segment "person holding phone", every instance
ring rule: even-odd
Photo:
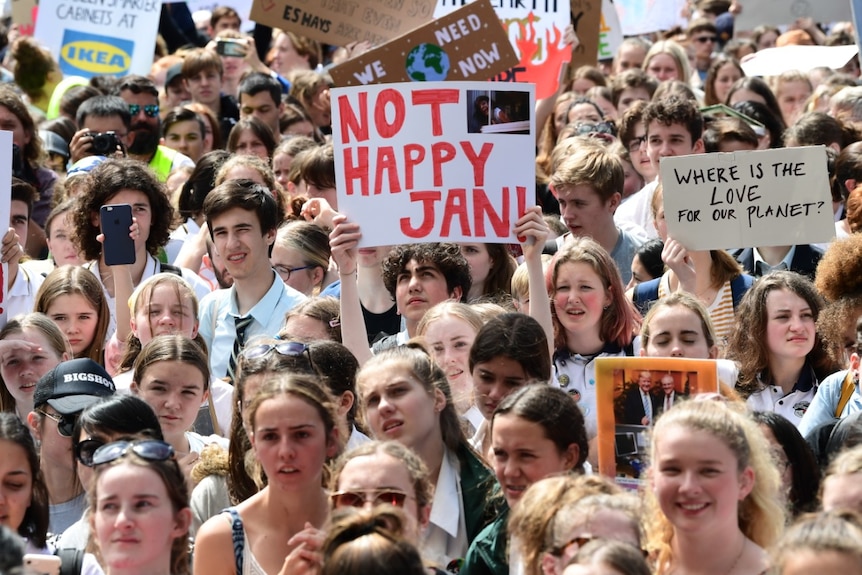
[[[169,271],[180,275],[193,286],[199,299],[210,292],[209,286],[192,271],[163,264],[154,257],[167,242],[174,217],[174,212],[163,186],[158,180],[154,172],[141,162],[129,159],[108,159],[90,172],[91,184],[81,195],[78,209],[74,215],[75,241],[88,263],[84,265],[100,280],[107,296],[111,315],[108,337],[117,330],[117,297],[124,303],[140,282],[158,273]],[[128,222],[128,208],[115,208],[127,215],[108,220],[111,224],[103,229],[100,220],[100,211],[103,206],[125,204],[131,208],[132,222]],[[114,253],[118,243],[128,239],[130,233],[134,233],[133,241]],[[119,259],[107,261],[107,250]],[[129,316],[123,315],[124,326],[129,322]],[[137,226],[137,234],[130,226],[133,221]],[[125,266],[112,265],[133,262]],[[103,243],[98,237],[103,234]],[[103,248],[110,245],[110,251]]]

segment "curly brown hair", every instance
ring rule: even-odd
[[[119,191],[130,190],[141,192],[148,197],[152,216],[151,225],[146,243],[146,250],[153,256],[157,255],[160,248],[167,243],[174,218],[174,209],[168,199],[168,195],[163,185],[149,167],[140,161],[125,158],[107,159],[91,171],[89,185],[83,190],[73,214],[74,228],[74,240],[87,260],[97,260],[102,254],[102,244],[95,239],[101,230],[97,224],[100,208],[108,203]]]
[[[399,275],[412,260],[422,263],[430,263],[439,269],[446,280],[448,293],[452,293],[455,287],[460,287],[462,291],[462,301],[466,298],[472,284],[468,263],[462,254],[460,247],[453,243],[424,243],[400,245],[394,248],[382,263],[383,283],[394,299]]]
[[[770,292],[778,290],[786,290],[795,294],[803,299],[809,307],[816,322],[824,303],[814,286],[808,279],[801,275],[790,271],[776,271],[760,278],[744,296],[736,313],[737,323],[728,343],[726,357],[737,362],[739,366],[739,376],[736,388],[745,398],[763,387],[761,383],[771,381],[768,344],[766,335],[768,322],[767,299]],[[822,344],[819,335],[815,333],[815,340],[813,348],[807,355],[806,359],[815,372],[816,376],[821,379],[835,370]]]
[[[837,239],[832,242],[819,262],[816,272],[815,286],[822,296],[828,301],[832,302],[846,295],[862,292],[862,234],[851,234],[848,238]]]
[[[823,308],[817,321],[817,331],[830,358],[837,365],[847,365],[849,356],[854,350],[856,346],[856,326],[857,320],[862,314],[862,291],[845,295],[829,303]]]

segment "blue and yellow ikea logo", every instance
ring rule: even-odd
[[[66,29],[60,51],[60,67],[64,74],[88,77],[100,75],[124,75],[129,72],[135,42],[111,37],[97,35]]]

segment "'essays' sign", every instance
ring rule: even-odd
[[[430,82],[338,88],[332,90],[332,119],[339,211],[361,225],[362,233],[361,247],[437,241],[517,242],[512,233],[513,224],[535,201],[534,135],[534,86],[522,84],[481,82]]]
[[[471,80],[482,81],[517,64],[518,60],[506,34],[499,22],[489,0],[478,0],[448,15],[433,21],[377,48],[346,61],[330,69],[333,80],[337,86],[416,81]]]
[[[834,236],[834,224],[827,172],[826,148],[817,146],[747,152],[702,154],[662,159],[660,169],[668,234],[692,250],[724,249],[828,242]]]
[[[381,44],[431,20],[436,0],[321,0],[315,3],[304,0],[253,0],[250,18],[256,22],[296,33],[332,45],[343,46],[353,42],[367,41],[374,45]]]
[[[34,36],[48,48],[57,59],[64,74],[90,77],[103,75],[112,76],[124,76],[130,74],[147,75],[151,68],[161,9],[161,0],[105,0],[97,4],[80,0],[72,0],[67,2],[43,3],[39,11]]]

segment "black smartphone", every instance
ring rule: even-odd
[[[221,56],[238,57],[240,58],[245,57],[247,48],[245,44],[239,41],[228,39],[218,39],[216,45],[216,53]]]
[[[132,223],[132,207],[128,204],[102,205],[100,212],[101,231],[104,235],[103,250],[106,265],[125,265],[134,264],[136,259],[134,240],[129,236]]]

